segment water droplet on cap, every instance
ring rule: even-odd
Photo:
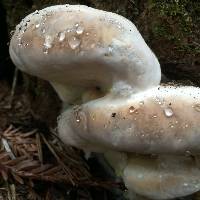
[[[183,141],[183,140],[179,138],[178,141],[179,143]]]
[[[188,150],[185,151],[185,156],[191,156],[193,154]]]
[[[76,118],[76,122],[79,123],[80,122],[80,118]]]
[[[68,40],[69,46],[72,47],[70,48],[74,50],[75,49],[79,46],[81,42],[79,38],[78,40],[78,38],[74,36],[72,37]]]
[[[170,128],[174,128],[174,124],[171,122],[169,125]]]
[[[22,44],[22,40],[20,36],[18,39],[18,46],[22,46],[23,42]]]
[[[174,114],[172,109],[168,107],[169,108],[165,108],[164,111],[164,113],[166,117],[172,117],[173,115]]]
[[[81,121],[80,117],[77,116],[76,118],[76,122],[79,123]]]
[[[59,42],[60,42],[64,41],[65,37],[65,32],[59,32],[58,34]]]
[[[41,30],[43,34],[46,32],[45,28],[42,28]]]
[[[156,96],[155,101],[160,105],[162,105],[164,100]]]
[[[40,24],[36,24],[35,27],[38,28],[40,27]]]
[[[84,27],[82,26],[78,26],[76,30],[76,32],[79,36],[80,35],[83,33],[84,29]]]
[[[29,44],[27,43],[25,43],[24,46],[25,47],[29,46]]]
[[[105,56],[111,56],[113,51],[113,49],[109,44],[107,52],[106,51]]]
[[[116,26],[120,29],[121,29],[121,25]]]
[[[139,103],[141,106],[144,105],[144,101],[140,101]]]
[[[137,109],[135,107],[131,106],[130,108],[129,106],[129,113],[131,114],[137,112]]]
[[[45,37],[44,46],[47,50],[48,49],[52,47],[53,37],[49,35],[46,35]]]
[[[49,49],[45,48],[43,49],[43,53],[47,55],[48,54],[48,50]]]
[[[110,45],[108,48],[109,53],[112,53],[113,49]]]

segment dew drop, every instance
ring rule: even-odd
[[[47,55],[48,54],[48,50],[49,49],[45,48],[43,49],[43,53]]]
[[[174,124],[171,122],[170,121],[169,126],[170,128],[174,128]]]
[[[81,42],[79,38],[78,40],[78,38],[74,36],[72,37],[68,40],[69,46],[72,47],[70,48],[74,50],[75,48],[76,50],[77,46],[78,48]]]
[[[178,142],[181,143],[182,141],[182,139],[178,139]]]
[[[22,40],[20,36],[18,39],[18,46],[22,46],[23,42],[22,44]]]
[[[65,37],[65,32],[59,32],[58,34],[59,42],[60,42],[64,41]]]
[[[200,103],[199,103],[195,105],[192,107],[198,112],[200,112]]]
[[[185,152],[185,156],[191,156],[193,154],[188,150],[186,151]]]
[[[83,33],[84,29],[84,27],[82,26],[78,26],[76,30],[76,32],[79,36],[80,35]]]
[[[48,49],[52,47],[53,37],[49,35],[46,35],[45,37],[44,46],[47,50]]]
[[[81,120],[82,119],[78,116],[76,116],[76,121],[78,124]]]
[[[40,27],[40,24],[36,24],[35,27],[38,28]]]
[[[131,114],[137,112],[137,109],[135,107],[131,106],[129,109],[129,113]]]
[[[139,103],[142,107],[144,105],[144,101],[140,101]]]
[[[109,53],[112,53],[113,49],[110,45],[108,48]]]
[[[121,25],[116,26],[120,29],[121,29]]]
[[[188,186],[188,183],[186,183],[182,184],[186,187]]]
[[[169,108],[165,108],[164,110],[164,113],[166,117],[172,117],[174,114],[172,109],[168,107]]]
[[[29,44],[27,43],[25,43],[24,46],[25,47],[29,46]]]
[[[108,50],[105,54],[105,56],[111,56],[112,55],[113,49],[111,46],[108,46]]]
[[[156,102],[160,105],[164,104],[164,99],[162,98],[160,98],[156,96],[155,101],[156,99]]]
[[[46,32],[45,28],[41,28],[43,29],[41,30],[43,34]]]
[[[93,122],[95,120],[95,116],[93,114],[92,118]]]

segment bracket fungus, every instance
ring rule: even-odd
[[[68,107],[61,115],[58,122],[58,130],[60,138],[67,144],[89,151],[99,152],[103,153],[116,172],[122,176],[130,194],[134,192],[152,199],[170,199],[191,194],[200,190],[200,173],[198,156],[200,152],[200,89],[195,87],[189,87],[164,86],[160,85],[161,72],[159,63],[156,57],[145,42],[135,26],[128,20],[116,14],[80,5],[61,5],[49,7],[26,16],[17,27],[10,44],[10,55],[15,65],[23,71],[49,81],[53,86],[62,100]]]

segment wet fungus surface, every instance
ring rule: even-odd
[[[67,144],[80,148],[87,152],[91,151],[103,153],[111,165],[122,177],[128,189],[130,197],[134,192],[153,199],[170,199],[191,194],[200,189],[200,173],[198,156],[200,152],[200,89],[195,87],[179,87],[167,85],[160,85],[161,74],[159,62],[156,57],[146,44],[136,27],[128,20],[116,14],[95,9],[80,5],[61,5],[49,7],[26,16],[17,27],[10,44],[10,54],[15,65],[23,71],[49,81],[55,89],[67,108],[60,116],[58,122],[59,137]]]

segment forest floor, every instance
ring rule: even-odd
[[[0,181],[0,200],[29,200],[33,199],[56,200],[101,200],[122,199],[120,198],[115,198],[111,191],[115,188],[123,188],[122,184],[108,178],[103,169],[95,158],[86,161],[81,151],[70,147],[64,148],[49,126],[48,128],[42,121],[38,120],[31,108],[29,98],[22,90],[20,86],[16,86],[13,98],[11,96],[11,86],[5,81],[0,81],[0,168],[0,173],[3,177]]]

